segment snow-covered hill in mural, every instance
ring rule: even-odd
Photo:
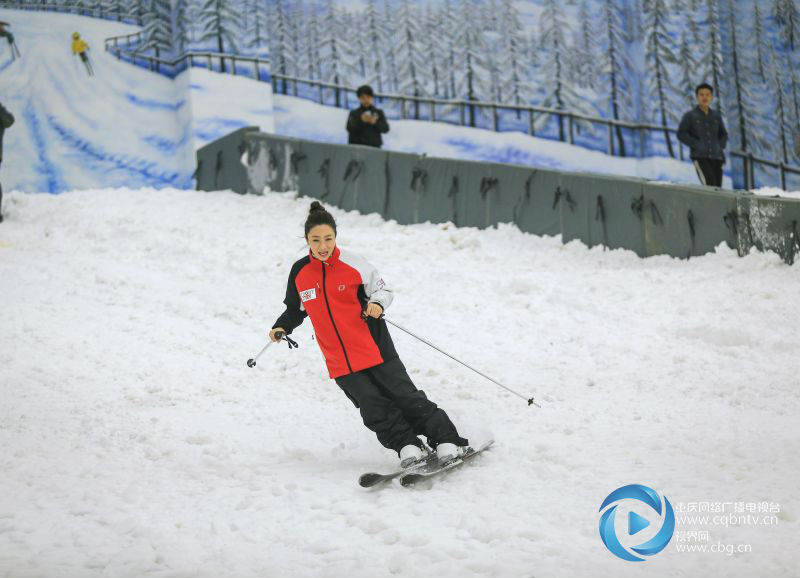
[[[104,38],[136,32],[140,27],[76,15],[0,9],[0,20],[10,21],[23,57],[12,61],[3,41],[0,53],[0,99],[19,121],[5,134],[3,167],[0,180],[6,190],[50,192],[106,186],[193,188],[195,148],[245,125],[257,125],[268,131],[273,129],[271,84],[198,71],[178,76],[175,80],[117,60],[104,51]],[[70,52],[71,34],[77,30],[88,43],[96,76],[89,78],[77,57]]]
[[[0,10],[0,19],[11,22],[23,57],[11,62],[7,60],[8,52],[2,53],[0,98],[19,120],[5,135],[2,181],[5,189],[52,192],[99,186],[118,186],[189,187],[194,166],[191,126],[191,113],[187,87],[163,77],[116,61],[104,51],[104,37],[133,33],[137,28],[128,25],[72,15]],[[70,50],[71,34],[77,30],[89,45],[95,76],[89,77],[79,60]]]

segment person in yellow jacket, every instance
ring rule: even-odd
[[[89,45],[81,38],[79,32],[74,32],[72,35],[72,52],[80,57],[86,68],[89,76],[93,76],[93,70],[87,53],[89,49]]]

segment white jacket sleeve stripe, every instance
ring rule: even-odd
[[[340,249],[340,260],[359,271],[365,291],[367,297],[370,302],[378,303],[385,310],[391,305],[393,298],[393,293],[390,287],[387,285],[377,269],[364,258],[348,251],[344,251]]]

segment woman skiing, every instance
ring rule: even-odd
[[[276,343],[300,325],[307,315],[311,319],[317,341],[325,359],[331,377],[360,411],[365,425],[376,434],[381,444],[398,453],[403,468],[423,459],[423,445],[418,435],[426,436],[428,444],[435,449],[440,463],[464,454],[468,441],[460,436],[445,412],[418,390],[411,380],[393,345],[386,323],[380,316],[393,300],[393,294],[376,269],[363,258],[336,246],[336,224],[332,215],[314,200],[305,224],[305,238],[310,250],[309,254],[296,262],[290,272],[285,300],[286,309],[270,330],[270,339]]]
[[[87,53],[89,49],[88,45],[80,36],[79,32],[74,32],[72,35],[72,50],[73,54],[77,54],[85,65],[88,75],[93,77],[93,70]]]

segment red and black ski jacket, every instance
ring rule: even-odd
[[[272,327],[281,327],[289,334],[302,323],[306,316],[310,317],[319,346],[325,358],[331,379],[379,365],[387,360],[398,357],[384,319],[362,319],[362,312],[369,302],[376,303],[385,310],[392,303],[393,295],[376,269],[362,257],[337,247],[329,258],[323,262],[309,255],[297,261],[291,269],[284,303],[287,308]]]

